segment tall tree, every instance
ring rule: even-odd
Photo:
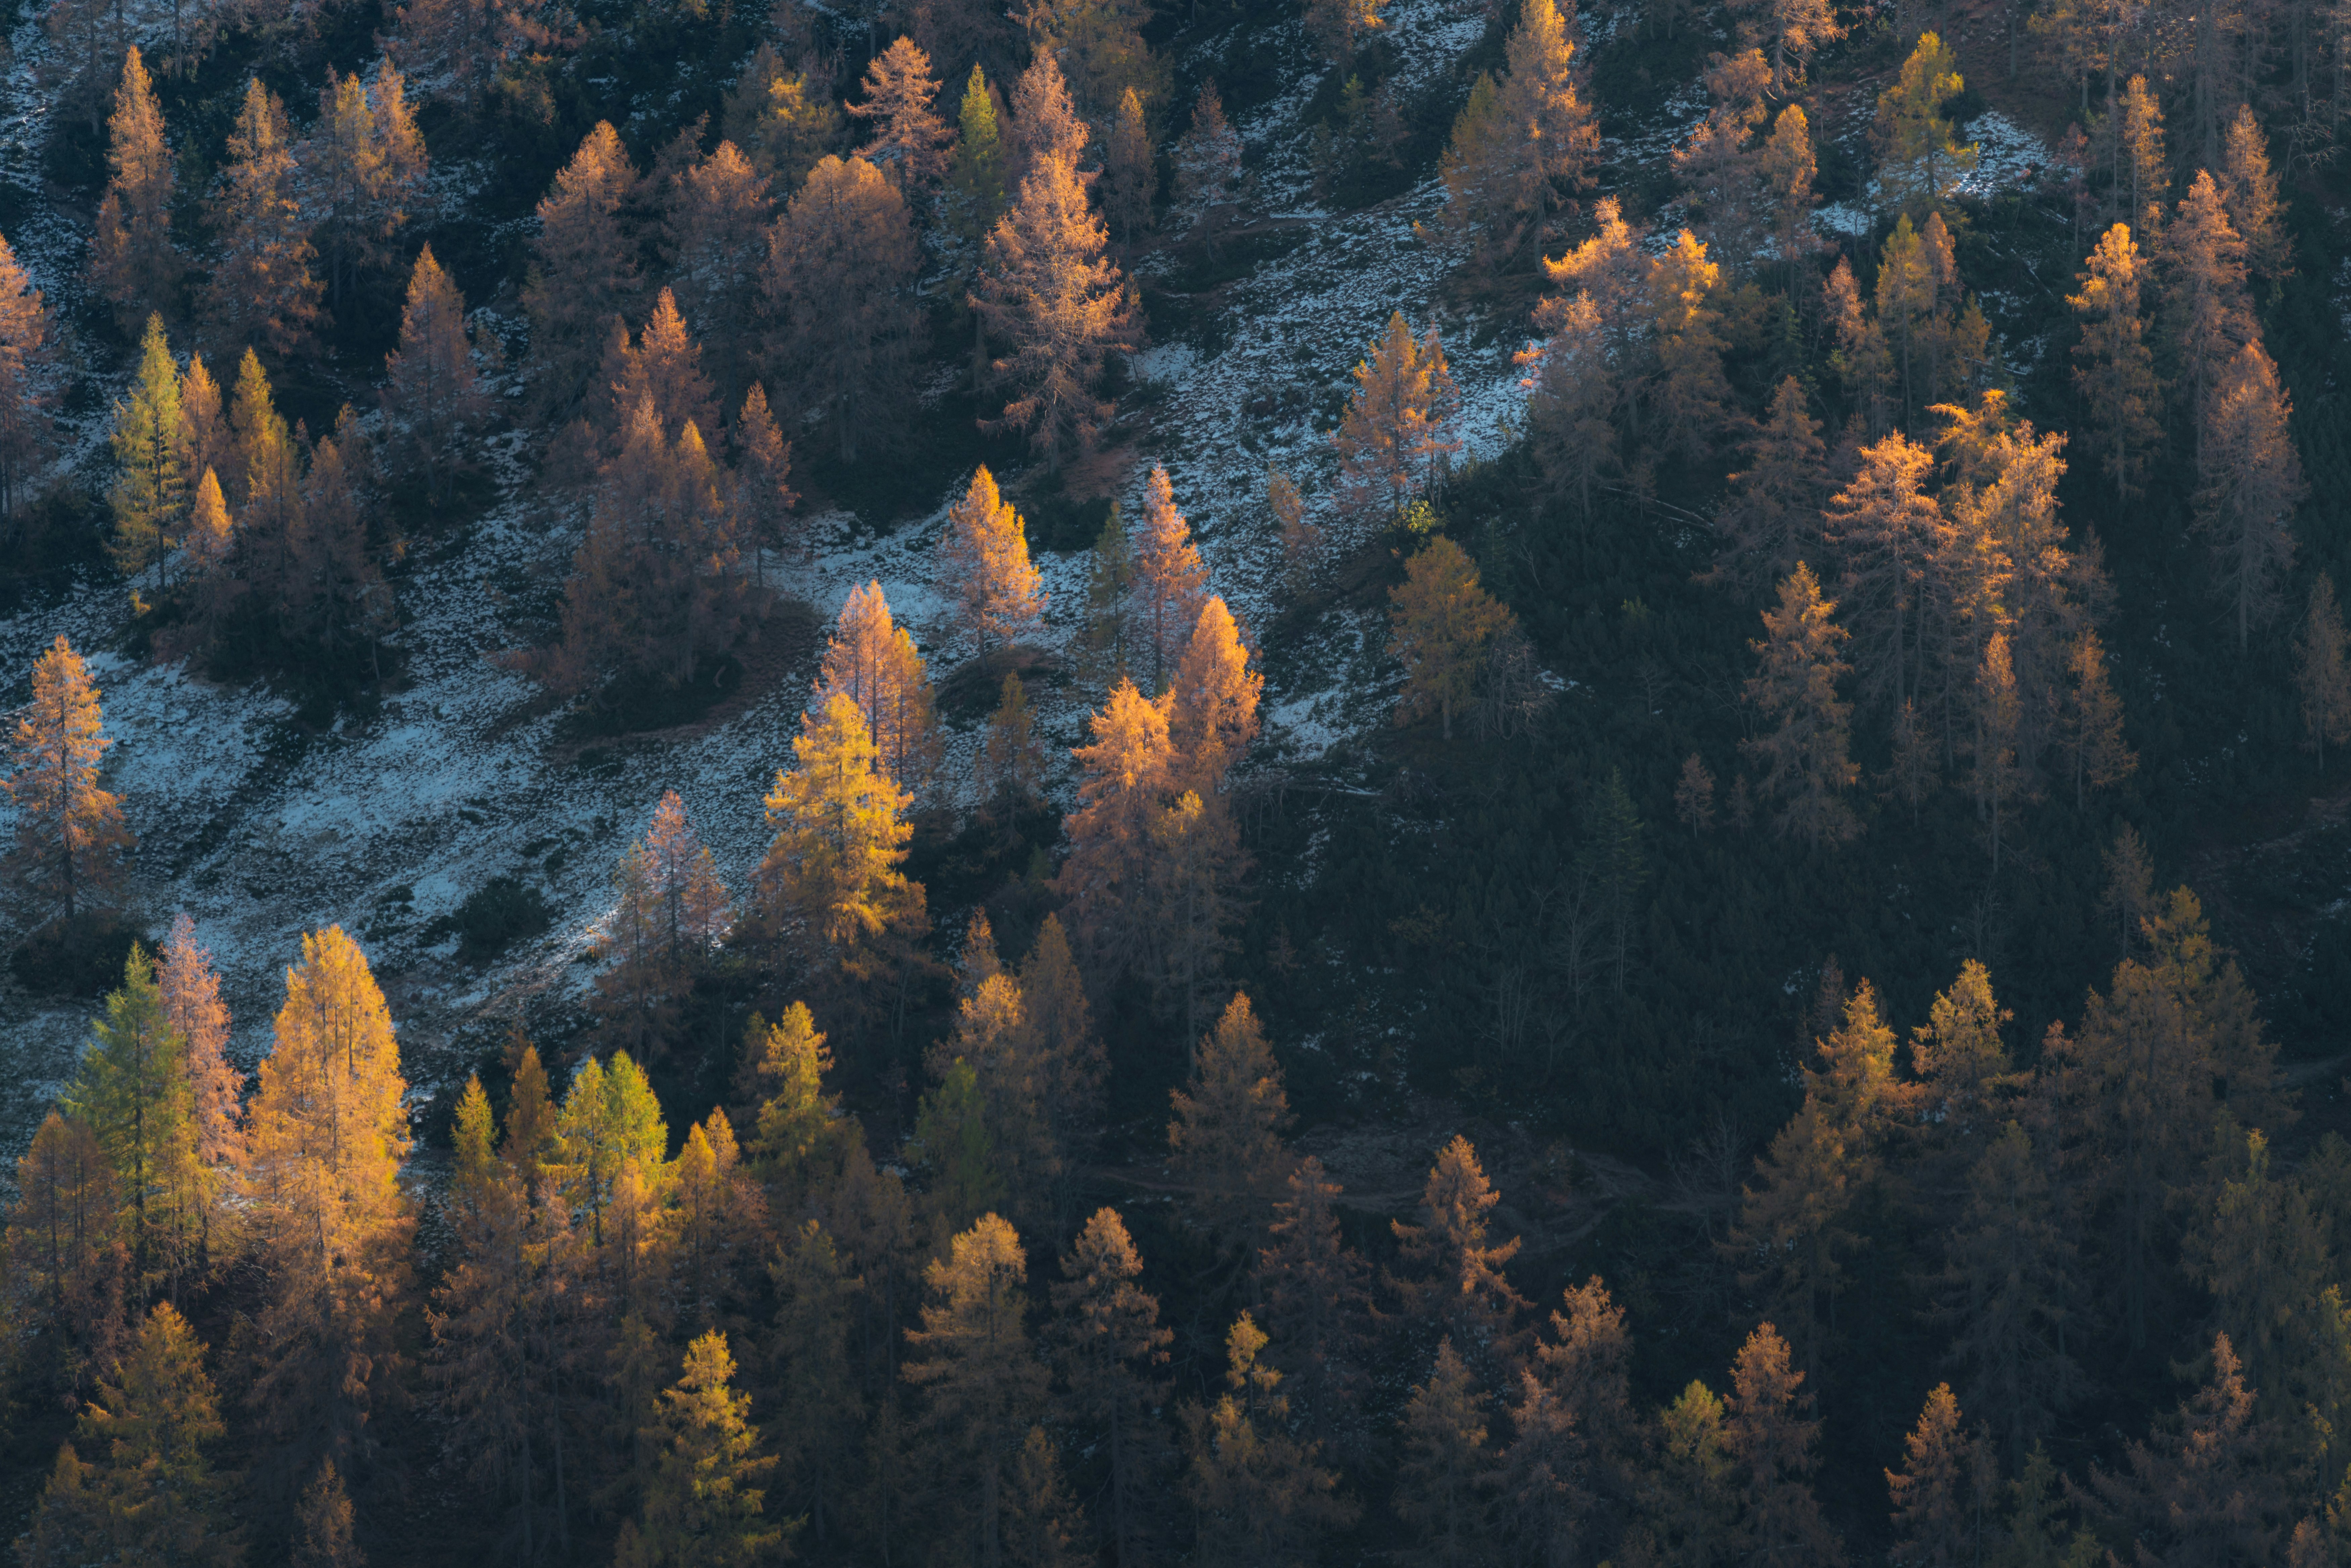
[[[2211,437],[2219,427],[2214,410],[2237,378],[2231,373],[2241,350],[2259,335],[2246,292],[2243,241],[2231,224],[2210,173],[2199,172],[2163,236],[2166,287],[2164,307],[2166,333],[2194,433],[2199,474],[2209,479]]]
[[[13,737],[13,766],[4,786],[16,810],[16,845],[6,864],[11,877],[35,894],[56,899],[59,913],[69,921],[87,902],[111,890],[132,840],[119,799],[99,786],[99,759],[113,742],[103,735],[99,693],[82,660],[61,633],[33,664],[31,702],[20,712]]]
[[[1361,1510],[1338,1491],[1339,1474],[1322,1466],[1319,1446],[1291,1436],[1282,1374],[1260,1359],[1269,1339],[1244,1311],[1227,1336],[1226,1391],[1212,1408],[1189,1404],[1180,1409],[1188,1469],[1184,1490],[1199,1512],[1203,1552],[1215,1560],[1256,1568],[1288,1568],[1314,1559],[1316,1543],[1323,1532],[1353,1524]]]
[[[2038,1142],[2019,1122],[2010,1121],[1967,1174],[1965,1207],[1945,1241],[1942,1311],[1958,1324],[1952,1358],[1965,1369],[1968,1406],[1991,1423],[2011,1464],[2021,1466],[2026,1450],[2083,1389],[2084,1378],[2068,1348],[2068,1329],[2075,1318],[2074,1247],[2069,1238],[2046,1135]]]
[[[172,1025],[148,953],[135,943],[126,962],[123,985],[108,997],[106,1018],[93,1024],[93,1037],[63,1098],[68,1114],[92,1128],[115,1175],[115,1186],[124,1208],[117,1221],[131,1253],[135,1283],[143,1290],[162,1282],[174,1300],[199,1262],[199,1245],[218,1182],[200,1161],[193,1091],[188,1071],[187,1041]]]
[[[927,926],[923,889],[898,871],[912,831],[902,816],[911,797],[876,768],[877,752],[857,705],[844,694],[833,693],[817,712],[803,716],[792,771],[780,773],[765,801],[768,822],[778,831],[758,870],[758,885],[772,925],[811,958],[856,981],[869,977],[898,942]]]
[[[995,95],[980,66],[974,64],[958,106],[958,132],[948,172],[948,207],[950,226],[963,241],[977,246],[1002,214],[1007,202],[1006,154]]]
[[[667,1127],[658,1101],[642,1068],[622,1050],[604,1062],[590,1057],[573,1076],[554,1124],[549,1176],[573,1213],[587,1212],[591,1239],[599,1249],[605,1245],[607,1216],[616,1204],[625,1171],[661,1164],[667,1149]]]
[[[92,273],[99,293],[114,306],[122,326],[172,306],[188,267],[171,235],[171,219],[176,194],[176,162],[166,140],[163,115],[138,47],[128,48],[110,120],[109,182],[100,204],[92,241]]]
[[[609,925],[608,947],[616,962],[598,980],[599,1009],[618,1039],[644,1057],[664,1051],[678,1010],[731,923],[728,893],[716,873],[714,859],[687,818],[682,799],[672,789],[664,793],[644,835],[623,856],[613,876],[619,899]]]
[[[1152,909],[1147,889],[1152,826],[1161,813],[1172,778],[1174,758],[1165,707],[1143,696],[1131,681],[1122,679],[1090,721],[1093,742],[1071,753],[1080,765],[1079,805],[1064,825],[1072,848],[1057,876],[1056,890],[1067,902],[1080,944],[1107,973],[1122,973],[1138,965],[1148,949]]]
[[[2295,551],[2292,516],[2308,491],[2289,428],[2290,404],[2274,365],[2258,341],[2250,341],[2231,361],[2199,433],[2203,481],[2196,495],[2196,527],[2211,540],[2215,585],[2230,601],[2241,654],[2249,648],[2252,625],[2271,621],[2283,602],[2282,581]]]
[[[1022,176],[1012,206],[988,233],[973,302],[987,330],[1008,350],[990,367],[1014,389],[999,420],[983,421],[983,428],[1025,432],[1051,471],[1058,468],[1065,449],[1090,450],[1112,406],[1100,401],[1094,390],[1108,351],[1137,345],[1141,323],[1132,287],[1106,256],[1107,232],[1088,206],[1085,192],[1070,157],[1048,149]]]
[[[1259,729],[1258,706],[1263,685],[1263,675],[1249,668],[1250,653],[1222,598],[1210,598],[1202,608],[1168,692],[1169,734],[1178,781],[1209,798],[1221,791],[1228,771],[1256,738]]]
[[[635,298],[640,277],[634,247],[622,228],[621,214],[633,199],[639,177],[611,123],[599,121],[536,208],[539,226],[521,300],[531,324],[531,352],[538,397],[546,413],[559,419],[568,417],[590,395],[611,322],[625,313]]]
[[[386,256],[387,246],[425,197],[426,153],[405,98],[405,83],[388,60],[381,62],[372,87],[356,76],[338,76],[330,66],[312,134],[295,150],[295,183],[305,212],[325,246],[329,304],[338,308],[362,268],[376,266]]]
[[[411,462],[423,469],[429,493],[443,498],[458,465],[450,459],[465,436],[479,432],[488,408],[466,326],[464,298],[426,245],[420,253],[408,284],[397,350],[386,359],[385,412],[405,430]]]
[[[1792,1365],[1787,1344],[1768,1322],[1756,1329],[1737,1355],[1724,1429],[1725,1447],[1737,1462],[1749,1530],[1757,1552],[1775,1557],[1783,1554],[1829,1565],[1844,1560],[1839,1540],[1823,1517],[1809,1479],[1819,1463],[1815,1450],[1821,1422],[1809,1416],[1813,1396],[1800,1390],[1806,1375]]]
[[[1280,1071],[1247,995],[1237,992],[1212,1030],[1197,1043],[1186,1085],[1171,1092],[1172,1115],[1167,1134],[1174,1168],[1196,1189],[1203,1213],[1229,1231],[1255,1230],[1280,1193],[1291,1164],[1281,1139],[1292,1121]]]
[[[940,184],[948,172],[948,152],[956,137],[931,110],[941,85],[931,74],[932,60],[912,37],[901,37],[869,62],[862,81],[864,102],[848,105],[850,115],[870,121],[873,135],[859,154],[883,172],[895,186],[911,197],[925,195]]]
[[[1072,1415],[1105,1446],[1112,1501],[1108,1533],[1118,1563],[1134,1563],[1143,1544],[1152,1476],[1158,1464],[1160,1442],[1152,1414],[1165,1389],[1155,1372],[1166,1362],[1173,1332],[1160,1326],[1158,1300],[1135,1284],[1143,1267],[1123,1222],[1114,1209],[1104,1207],[1091,1217],[1061,1266],[1066,1281],[1050,1288],[1059,1320],[1055,1335]]]
[[[1341,455],[1343,500],[1351,511],[1384,507],[1393,518],[1401,517],[1410,495],[1424,483],[1423,460],[1451,444],[1439,416],[1442,399],[1437,379],[1443,354],[1433,327],[1426,341],[1416,340],[1401,310],[1393,313],[1384,331],[1353,371],[1358,385],[1332,440]]]
[[[2085,320],[2082,341],[2074,349],[2075,382],[2105,451],[2104,468],[2116,483],[2118,497],[2126,501],[2136,491],[2140,462],[2161,434],[2153,415],[2158,391],[2140,312],[2144,264],[2126,225],[2116,224],[2103,236],[2085,262],[2082,291],[2066,301]]]
[[[1914,652],[1924,637],[1916,599],[1946,524],[1940,507],[1921,486],[1934,466],[1930,452],[1897,433],[1862,450],[1860,472],[1833,498],[1825,517],[1826,538],[1842,558],[1839,600],[1864,653],[1864,690],[1888,694],[1895,706],[1917,693],[1921,677],[1913,672]]]
[[[0,238],[0,525],[26,500],[40,465],[55,447],[54,411],[60,391],[50,316],[42,291],[35,287],[4,236]],[[0,526],[0,539],[7,537],[5,526]]]
[[[912,791],[926,780],[939,753],[938,726],[924,663],[907,629],[893,622],[888,602],[877,580],[850,591],[830,642],[818,676],[816,708],[836,691],[848,695],[865,716],[879,763],[903,789]]]
[[[769,549],[792,551],[801,543],[791,514],[800,498],[789,483],[791,447],[774,422],[763,385],[753,381],[729,434],[737,457],[731,502],[743,529],[743,541],[753,558],[755,583],[764,591],[764,564]]]
[[[1883,158],[1881,180],[1890,199],[1913,214],[1940,210],[1951,198],[1960,179],[1976,166],[1977,147],[1958,143],[1958,127],[1945,112],[1945,105],[1965,88],[1955,54],[1934,31],[1922,33],[1896,81],[1878,95],[1874,133]]]
[[[1745,698],[1779,725],[1771,735],[1742,742],[1742,748],[1765,762],[1764,791],[1783,800],[1781,828],[1816,845],[1842,841],[1858,831],[1858,825],[1841,795],[1859,778],[1849,754],[1851,706],[1838,696],[1838,682],[1851,671],[1839,653],[1848,633],[1833,620],[1835,601],[1824,601],[1810,568],[1802,562],[1781,585],[1777,609],[1763,612],[1767,638],[1750,644],[1761,659],[1761,669],[1746,685]]]
[[[1107,141],[1100,198],[1107,219],[1117,227],[1123,257],[1133,245],[1138,233],[1150,230],[1159,186],[1156,157],[1142,100],[1132,86],[1123,95]]]
[[[1809,413],[1805,389],[1791,375],[1775,390],[1769,414],[1749,444],[1750,465],[1731,476],[1732,500],[1721,526],[1722,538],[1708,578],[1730,583],[1750,595],[1783,580],[1818,541],[1818,520],[1828,486],[1821,425]]]
[[[1552,0],[1536,0],[1523,7],[1505,46],[1506,70],[1500,78],[1474,92],[1455,125],[1443,166],[1450,220],[1457,227],[1480,230],[1490,253],[1507,259],[1541,235],[1552,212],[1586,183],[1599,146],[1596,119],[1580,93],[1573,39]]]
[[[1341,1189],[1315,1157],[1308,1155],[1288,1176],[1288,1196],[1275,1205],[1267,1244],[1258,1252],[1256,1269],[1270,1331],[1278,1336],[1279,1357],[1304,1405],[1301,1416],[1304,1430],[1327,1448],[1342,1416],[1356,1406],[1356,1391],[1364,1374],[1360,1355],[1371,1323],[1370,1268],[1360,1253],[1345,1246],[1334,1204]]]
[[[1152,680],[1154,692],[1164,690],[1176,664],[1182,642],[1190,632],[1206,601],[1207,569],[1191,537],[1188,524],[1175,504],[1171,482],[1163,465],[1155,465],[1149,476],[1143,526],[1133,553],[1133,580],[1152,654]]]
[[[726,405],[734,407],[744,394],[757,337],[755,327],[773,210],[768,180],[729,141],[721,141],[716,149],[677,177],[667,202],[663,246],[672,264],[671,279],[682,309],[713,345],[720,398]]]
[[[1515,629],[1515,615],[1480,586],[1475,562],[1448,538],[1438,535],[1406,562],[1406,581],[1390,590],[1390,644],[1405,668],[1406,681],[1397,715],[1399,723],[1437,711],[1446,740],[1456,711],[1468,709],[1482,674],[1489,646]]]
[[[766,1518],[764,1481],[777,1466],[776,1457],[759,1455],[760,1434],[749,1420],[751,1396],[734,1392],[735,1365],[725,1334],[713,1331],[695,1339],[688,1348],[680,1378],[661,1395],[659,1416],[646,1441],[660,1448],[645,1489],[639,1521],[623,1523],[616,1549],[617,1568],[746,1568],[788,1552],[786,1541],[798,1523],[779,1527]]]
[[[225,1435],[214,1384],[203,1366],[204,1345],[170,1303],[158,1303],[77,1420],[74,1441],[61,1450],[23,1544],[33,1568],[65,1568],[68,1564],[99,1561],[187,1563],[193,1568],[234,1568],[244,1561],[244,1542],[232,1515],[231,1478],[215,1470],[213,1458]]]
[[[193,920],[183,911],[176,914],[161,952],[158,979],[169,1027],[183,1038],[187,1076],[191,1086],[198,1158],[208,1166],[232,1166],[239,1160],[242,1145],[241,1102],[245,1078],[225,1055],[230,1020],[209,950],[197,942]]]
[[[1514,1366],[1521,1337],[1515,1320],[1530,1304],[1510,1287],[1503,1270],[1520,1249],[1520,1239],[1489,1239],[1490,1212],[1499,1201],[1467,1138],[1458,1135],[1441,1150],[1425,1182],[1416,1226],[1392,1220],[1404,1272],[1395,1282],[1413,1320],[1440,1329],[1490,1385]]]
[[[207,213],[218,239],[212,276],[204,298],[204,316],[213,338],[223,345],[266,346],[277,354],[288,353],[307,340],[319,318],[321,286],[310,270],[315,255],[298,192],[295,160],[283,104],[255,78],[249,82],[227,143],[227,160]]]
[[[830,423],[843,461],[856,461],[861,441],[898,395],[904,368],[919,340],[920,317],[911,295],[921,258],[905,196],[861,156],[843,161],[829,155],[819,161],[772,230],[762,287],[768,308],[778,319],[778,330],[770,338],[769,361]]]
[[[727,99],[723,122],[723,138],[734,143],[755,168],[772,181],[775,194],[787,197],[800,187],[816,163],[826,154],[839,152],[843,137],[843,120],[825,84],[831,78],[810,74],[816,63],[812,56],[801,56],[802,70],[789,74],[771,43],[761,42]]]
[[[1895,1551],[1899,1561],[1942,1568],[1980,1560],[1987,1530],[1988,1497],[1993,1475],[1980,1439],[1962,1431],[1960,1409],[1947,1383],[1932,1389],[1915,1426],[1906,1438],[1904,1470],[1886,1472],[1898,1539]]]
[[[175,528],[184,505],[187,478],[180,467],[181,424],[180,382],[160,315],[152,315],[142,340],[141,361],[128,397],[114,407],[110,443],[120,472],[108,497],[114,517],[114,535],[109,549],[119,570],[134,579],[164,561],[175,543]]]
[[[2134,1539],[2140,1555],[2155,1561],[2266,1561],[2283,1531],[2284,1500],[2277,1478],[2262,1460],[2272,1436],[2255,1417],[2254,1393],[2243,1380],[2241,1364],[2225,1333],[2216,1336],[2210,1350],[2209,1377],[2147,1443],[2131,1442],[2126,1448],[2127,1473],[2111,1473],[2093,1466],[2086,1490],[2093,1513]]]
[[[331,1458],[322,1461],[298,1500],[291,1542],[290,1568],[365,1568],[365,1557],[354,1541],[355,1513],[341,1473]]]
[[[275,1022],[275,1046],[260,1065],[239,1185],[255,1237],[270,1266],[270,1294],[255,1321],[250,1398],[297,1474],[314,1458],[364,1454],[371,1445],[367,1418],[401,1365],[392,1332],[407,1277],[407,1248],[415,1220],[397,1177],[411,1144],[400,1052],[384,999],[356,943],[332,926],[303,937],[301,962],[287,973],[287,999]]]
[[[2265,134],[2249,105],[2241,102],[2225,135],[2220,182],[2221,202],[2230,222],[2245,245],[2248,265],[2254,274],[2274,284],[2291,270],[2287,238],[2283,230],[2278,181],[2270,165]]]
[[[1489,1444],[1488,1396],[1448,1338],[1440,1341],[1427,1381],[1411,1389],[1400,1425],[1404,1453],[1395,1502],[1398,1515],[1419,1534],[1425,1561],[1447,1566],[1486,1561],[1489,1551],[1498,1457]]]
[[[40,1359],[21,1364],[68,1396],[87,1385],[93,1374],[111,1364],[125,1327],[125,1300],[130,1257],[119,1236],[120,1203],[111,1168],[93,1130],[51,1109],[15,1167],[18,1186],[5,1233],[12,1270],[5,1278],[13,1321],[51,1328],[39,1343]]]
[[[942,559],[949,570],[966,626],[974,632],[984,666],[991,638],[1006,643],[1036,626],[1047,601],[1037,570],[1029,559],[1024,527],[1016,510],[1002,499],[992,474],[984,464],[978,467],[964,497],[949,509],[946,538],[942,544]]]
[[[1213,79],[1204,81],[1185,135],[1177,141],[1172,157],[1176,201],[1193,211],[1207,256],[1213,262],[1219,223],[1227,208],[1235,204],[1242,176],[1241,141],[1226,118]]]
[[[936,1448],[937,1463],[957,1482],[948,1501],[961,1547],[987,1564],[1002,1561],[1007,1481],[1044,1394],[1047,1376],[1026,1332],[1025,1253],[1010,1224],[989,1213],[952,1240],[949,1254],[930,1263],[924,1277],[932,1299],[922,1309],[920,1328],[906,1332],[911,1354],[903,1370],[905,1381],[927,1394],[921,1430]]]

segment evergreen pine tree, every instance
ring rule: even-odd
[[[1008,202],[1005,154],[995,99],[981,67],[975,63],[958,106],[958,132],[948,172],[951,225],[960,238],[975,246],[992,229]]]

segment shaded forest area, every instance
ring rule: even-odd
[[[2351,1563],[2351,1160],[2343,1110],[2351,651],[2342,615],[2344,134],[2351,5],[1839,7],[1816,0],[1561,11],[1551,0],[876,3],[124,6],[57,0],[21,20],[12,89],[50,101],[38,190],[6,188],[0,234],[87,233],[75,282],[41,280],[0,241],[0,589],[23,619],[99,580],[127,605],[102,649],[44,632],[11,728],[10,974],[25,995],[102,997],[103,1014],[16,1168],[5,1252],[8,1530],[24,1562],[1112,1563]],[[101,674],[129,660],[283,694],[313,733],[377,722],[418,655],[421,564],[461,557],[510,507],[550,543],[488,611],[496,661],[580,753],[682,731],[761,682],[811,680],[807,709],[740,795],[764,849],[731,875],[673,790],[620,858],[576,976],[506,994],[444,1040],[398,1032],[361,909],[301,934],[251,1072],[201,926],[164,900],[110,768]],[[1302,212],[1382,212],[1446,273],[1425,319],[1398,309],[1312,402],[1251,390],[1266,426],[1311,429],[1237,496],[1188,494],[1147,344],[1206,353],[1253,329],[1221,292],[1281,256]],[[510,876],[442,917],[452,966],[485,973],[565,915]],[[820,603],[818,565],[847,539],[937,526],[923,624],[874,578]],[[1322,689],[1377,716],[1301,755],[1277,705]],[[1505,442],[1482,424],[1494,344],[1516,344]],[[1993,135],[2039,139],[2030,169],[1991,169]]]

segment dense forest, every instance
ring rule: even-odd
[[[27,1564],[1114,1563],[2351,1565],[2351,633],[2346,622],[2351,0],[13,0],[0,99],[0,652],[8,689],[0,988],[0,1533]]]

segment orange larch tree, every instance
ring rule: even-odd
[[[61,633],[33,665],[32,700],[19,716],[13,739],[14,767],[5,784],[17,812],[16,848],[7,862],[11,876],[32,892],[57,900],[61,914],[69,921],[82,905],[112,887],[132,840],[118,798],[99,786],[99,761],[112,741],[103,735],[99,693],[83,662]]]
[[[823,657],[812,708],[819,710],[836,691],[850,696],[864,716],[881,765],[904,789],[914,790],[925,780],[940,752],[938,725],[923,660],[907,629],[893,622],[889,603],[877,580],[850,591]]]
[[[1259,733],[1258,707],[1264,676],[1249,667],[1251,654],[1222,598],[1210,598],[1201,611],[1169,691],[1169,732],[1178,782],[1208,797],[1220,792],[1229,768],[1245,753]]]
[[[1055,890],[1068,901],[1078,942],[1096,962],[1111,972],[1121,972],[1140,960],[1148,945],[1151,906],[1146,883],[1151,857],[1151,830],[1161,811],[1173,776],[1174,758],[1165,710],[1123,679],[1092,719],[1092,744],[1072,751],[1081,768],[1078,809],[1066,821],[1072,850],[1058,875]]]
[[[252,1401],[296,1474],[319,1457],[362,1455],[371,1445],[368,1416],[400,1367],[392,1330],[408,1277],[407,1252],[415,1219],[397,1178],[411,1145],[399,1047],[383,998],[359,947],[337,926],[303,938],[301,962],[287,973],[287,999],[276,1020],[274,1048],[261,1062],[239,1185],[256,1242],[268,1264],[269,1296],[254,1323]]]
[[[243,1075],[226,1057],[230,1020],[209,950],[197,942],[193,919],[183,911],[177,913],[162,947],[158,975],[163,1006],[171,1025],[185,1040],[186,1072],[192,1088],[199,1158],[212,1166],[235,1166],[241,1156]]]
[[[1133,575],[1144,631],[1151,645],[1153,689],[1163,689],[1178,657],[1179,644],[1195,624],[1204,602],[1207,573],[1185,518],[1175,506],[1171,482],[1163,465],[1155,465],[1149,476],[1143,525],[1133,549]]]
[[[464,298],[426,245],[419,255],[408,286],[397,351],[386,357],[385,413],[405,429],[411,462],[423,469],[429,491],[437,497],[446,496],[448,480],[458,466],[454,450],[465,435],[478,432],[487,407],[466,326]]]
[[[665,225],[664,247],[671,263],[670,278],[684,314],[713,346],[719,397],[726,405],[734,407],[744,394],[758,338],[754,324],[774,207],[768,177],[747,162],[733,142],[725,141],[678,180]]]
[[[941,555],[949,570],[964,623],[975,635],[983,665],[992,641],[1008,643],[1036,626],[1048,601],[1038,572],[1029,558],[1023,523],[1015,509],[1002,498],[991,472],[982,464],[976,472],[964,497],[950,508]]]
[[[611,125],[600,120],[536,209],[539,226],[521,300],[531,325],[531,356],[538,405],[559,420],[567,417],[590,395],[611,321],[626,313],[638,294],[639,270],[634,248],[623,228],[620,214],[633,199],[639,177]]]
[[[1858,832],[1858,825],[1841,796],[1858,779],[1858,770],[1850,759],[1850,706],[1838,695],[1838,682],[1851,671],[1840,652],[1849,634],[1832,619],[1836,603],[1823,599],[1812,570],[1802,562],[1781,586],[1777,608],[1763,612],[1767,638],[1750,644],[1761,659],[1761,669],[1747,683],[1745,697],[1779,726],[1771,735],[1742,742],[1742,749],[1766,765],[1761,789],[1784,801],[1781,829],[1817,844],[1840,842]]]
[[[165,137],[165,122],[140,51],[134,45],[127,51],[110,122],[109,183],[99,211],[93,239],[92,272],[100,293],[116,307],[120,322],[127,328],[151,312],[172,308],[187,263],[171,237],[171,217],[176,193],[176,163]]]
[[[256,78],[250,80],[227,144],[227,162],[209,205],[208,215],[218,239],[213,275],[204,296],[204,317],[214,339],[225,346],[265,345],[282,355],[306,341],[319,317],[321,286],[310,270],[315,255],[298,192],[294,154],[283,104]]]
[[[2282,580],[2294,555],[2294,512],[2308,491],[2289,428],[2290,404],[2273,363],[2257,340],[2246,344],[2226,369],[2222,383],[2199,430],[2204,482],[2196,493],[2196,527],[2211,540],[2217,585],[2229,600],[2241,653],[2248,648],[2252,626],[2273,617],[2282,601]]]
[[[878,168],[911,199],[933,191],[946,177],[948,151],[956,137],[932,110],[941,84],[931,76],[932,59],[911,37],[902,37],[869,62],[862,80],[863,102],[847,106],[850,115],[872,122],[872,137],[859,152],[861,157]]]
[[[59,393],[50,315],[42,292],[34,287],[5,237],[0,237],[0,519],[13,514],[29,491],[35,472],[56,444],[52,415]]]
[[[893,405],[901,393],[903,368],[920,340],[921,316],[910,295],[922,259],[906,199],[872,164],[857,156],[845,161],[829,155],[819,161],[772,230],[761,286],[766,308],[777,320],[768,346],[768,363],[809,407],[823,413],[844,462],[857,459],[862,437],[873,437],[877,413]]]

